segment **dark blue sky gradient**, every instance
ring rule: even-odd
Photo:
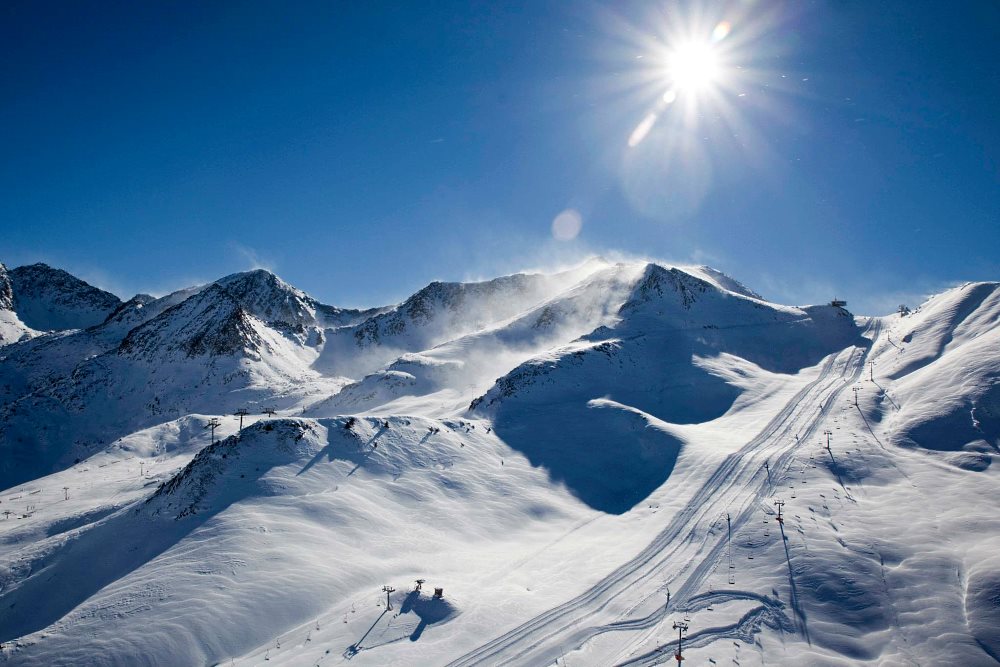
[[[845,297],[861,312],[876,314],[957,280],[1000,279],[1000,2],[878,2],[582,3],[533,0],[501,3],[262,2],[160,3],[5,2],[0,7],[0,260],[10,266],[46,260],[120,293],[160,292],[262,264],[322,300],[340,305],[370,305],[398,300],[433,279],[466,279],[616,252],[711,264],[777,301],[803,303]],[[733,21],[734,51],[734,59],[759,74],[734,83],[724,99],[747,132],[736,133],[707,105],[694,127],[659,122],[645,143],[629,150],[626,140],[663,90],[642,84],[653,37],[693,10]],[[554,241],[549,226],[560,210],[579,210],[584,226],[575,242]],[[677,131],[688,132],[701,158],[692,162],[660,151]],[[685,197],[689,181],[701,184],[699,196]]]

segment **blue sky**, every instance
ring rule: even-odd
[[[0,258],[8,267],[35,261],[51,262],[126,297],[136,291],[160,292],[260,265],[326,302],[355,306],[397,301],[433,279],[458,280],[567,263],[591,254],[647,256],[711,264],[779,302],[806,303],[846,297],[857,312],[876,314],[958,281],[1000,279],[1000,77],[995,45],[1000,41],[1000,4],[995,2],[737,1],[722,3],[508,1],[504,2],[364,3],[333,2],[3,3],[0,7]],[[663,108],[665,54],[682,38],[704,40],[721,20],[732,28],[718,45],[725,64],[714,89]],[[583,226],[572,240],[553,239],[552,221],[567,208],[577,212]],[[630,148],[628,139],[650,111],[659,109],[657,121],[641,143]]]

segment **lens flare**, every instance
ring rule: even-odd
[[[575,239],[581,230],[582,226],[582,216],[575,210],[570,208],[559,213],[554,219],[552,223],[552,234],[555,239],[561,241],[569,241]]]
[[[732,27],[729,21],[721,21],[714,27],[712,34],[712,39],[713,43],[718,43],[727,37],[731,31]]]
[[[632,133],[628,141],[628,144],[631,148],[637,146],[646,136],[652,128],[656,121],[657,117],[657,113],[649,113],[639,124]]]

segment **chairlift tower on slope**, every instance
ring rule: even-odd
[[[214,444],[216,442],[215,437],[215,429],[221,426],[221,420],[216,417],[212,417],[204,427],[211,430],[211,444]]]
[[[674,629],[678,630],[678,646],[675,658],[679,665],[683,660],[682,649],[683,635],[687,631],[689,626],[688,623],[681,621],[676,621],[672,624]]]
[[[383,586],[382,591],[386,593],[386,610],[391,612],[393,608],[391,604],[391,600],[390,596],[393,591],[394,593],[396,589],[390,586],[387,585]]]
[[[241,408],[235,411],[234,416],[238,416],[240,421],[239,422],[239,431],[241,432],[243,428],[243,420],[248,414],[248,410],[245,408]]]
[[[776,519],[778,523],[783,525],[782,507],[786,503],[782,500],[775,500],[774,504],[777,508],[777,517]]]

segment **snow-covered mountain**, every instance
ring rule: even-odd
[[[83,328],[100,323],[121,304],[120,298],[94,287],[62,270],[53,268],[41,263],[18,267],[8,272],[13,298],[13,309],[27,326],[40,331]]]
[[[522,313],[526,309],[558,294],[594,270],[594,265],[589,264],[578,268],[551,275],[541,274],[516,274],[482,282],[464,283],[433,282],[417,292],[400,304],[350,327],[331,332],[323,353],[317,363],[317,368],[325,373],[352,376],[361,376],[371,372],[407,352],[418,352],[474,332],[482,330]]]
[[[272,275],[254,272],[229,276],[207,286],[178,292],[155,301],[141,295],[124,304],[101,324],[85,330],[55,333],[7,347],[0,366],[7,403],[0,413],[0,450],[11,449],[0,467],[0,478],[10,485],[84,457],[121,435],[191,412],[204,412],[209,407],[231,411],[243,407],[260,407],[264,400],[283,406],[282,393],[336,391],[346,380],[322,377],[310,368],[318,354],[317,345],[323,330],[316,326],[315,312],[349,321],[359,313],[322,306]],[[48,426],[40,432],[33,426],[41,413]]]
[[[1000,658],[1000,531],[991,501],[1000,495],[1000,347],[1000,283],[967,284],[934,296],[910,314],[860,318],[834,305],[776,305],[715,268],[593,261],[569,271],[512,275],[475,283],[431,283],[398,305],[361,311],[326,306],[264,270],[237,274],[156,299],[145,295],[110,304],[99,320],[21,321],[17,282],[0,267],[0,310],[13,322],[0,354],[0,604],[0,660],[19,665],[289,664],[512,665],[656,665],[675,660],[678,621],[689,624],[682,651],[689,664],[995,664]],[[99,297],[49,268],[35,271],[32,313],[84,313]]]
[[[303,292],[289,285],[272,273],[259,269],[224,277],[214,284],[222,288],[248,312],[275,328],[292,328],[300,331],[309,326],[317,326],[325,328],[334,328],[347,326],[365,321],[383,312],[383,307],[368,310],[344,309],[322,304]]]

